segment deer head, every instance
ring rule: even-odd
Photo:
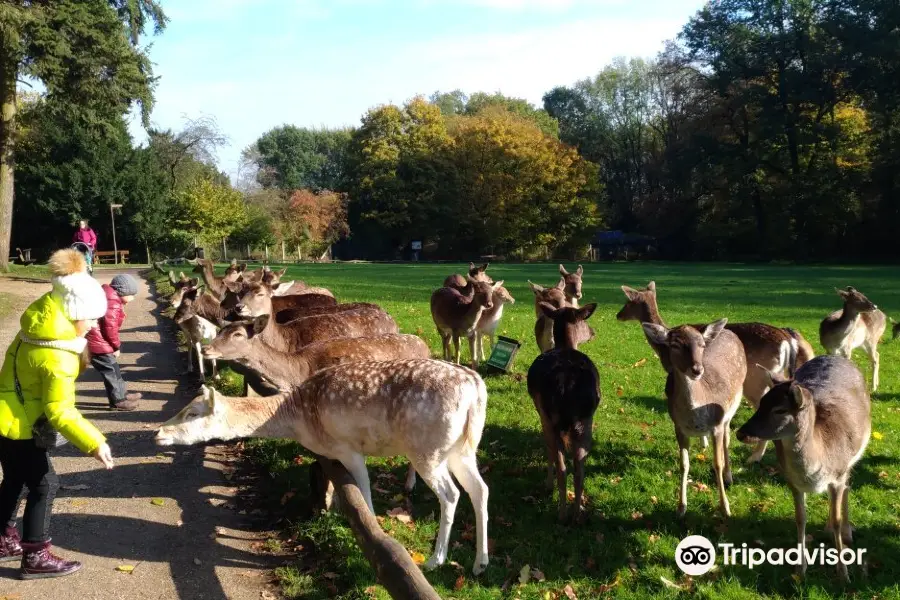
[[[580,300],[582,296],[582,282],[583,268],[580,264],[574,273],[569,273],[561,263],[559,266],[559,272],[563,279],[563,289],[568,299]]]
[[[706,345],[716,339],[727,323],[727,319],[724,318],[704,327],[701,332],[690,326],[683,325],[669,330],[665,326],[644,322],[642,326],[648,338],[654,343],[664,348],[668,356],[668,361],[672,367],[690,379],[695,381],[700,379],[704,373],[703,358]]]
[[[864,295],[853,287],[849,286],[842,290],[836,288],[836,292],[841,296],[846,306],[854,311],[862,313],[871,312],[877,309],[877,305],[873,303]]]
[[[255,317],[270,314],[272,309],[272,288],[262,283],[254,283],[243,286],[238,296],[238,301],[235,308],[240,316],[244,317]]]
[[[204,357],[211,359],[234,360],[239,362],[254,351],[254,345],[249,341],[257,334],[253,321],[232,323],[222,328],[214,340],[208,345],[204,347],[203,352]],[[265,316],[256,320],[269,318]]]
[[[177,309],[178,309],[183,301],[184,296],[189,292],[198,288],[199,284],[199,278],[188,279],[188,280],[182,284],[176,285],[176,291],[170,298],[171,305]]]
[[[544,316],[553,321],[553,332],[556,348],[576,349],[580,340],[578,334],[578,324],[589,319],[596,309],[597,303],[592,303],[580,308],[568,306],[557,308],[547,302],[540,302],[539,308]]]
[[[227,440],[233,437],[226,415],[227,410],[218,399],[220,395],[213,389],[203,385],[200,394],[176,415],[161,426],[155,437],[156,444],[160,446],[189,445],[216,439]]]
[[[468,274],[469,276],[478,281],[483,281],[489,283],[493,283],[492,279],[488,276],[487,276],[485,272],[488,267],[490,263],[486,263],[480,266],[476,266],[474,263],[470,262]]]
[[[649,321],[650,315],[650,307],[656,307],[656,285],[652,280],[644,290],[637,290],[623,285],[621,288],[627,299],[625,304],[617,314],[616,319],[620,321],[636,320],[645,321]]]
[[[796,435],[801,414],[814,409],[812,393],[792,379],[788,379],[779,373],[772,373],[760,365],[755,366],[768,374],[772,387],[761,400],[759,407],[753,415],[737,432],[738,441],[749,444],[755,444],[762,440],[775,440],[792,438]]]
[[[489,310],[493,308],[493,297],[494,291],[502,286],[503,280],[493,283],[489,283],[475,280],[470,275],[467,279],[468,284],[474,288],[474,294],[472,304],[483,308]]]

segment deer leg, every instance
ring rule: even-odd
[[[450,361],[450,335],[446,333],[442,330],[438,328],[438,332],[441,338],[442,342],[442,350],[443,352],[442,356],[443,360]]]
[[[416,471],[412,463],[410,463],[404,488],[407,495],[411,494],[414,488],[416,481]]]
[[[194,348],[193,344],[189,344],[187,354],[187,373],[194,373],[193,358]]]
[[[201,381],[206,379],[204,360],[201,351],[201,345],[198,341],[194,345],[195,352],[197,357],[198,366],[199,368]]]
[[[708,436],[702,436],[701,439],[702,447],[705,449],[709,447],[709,441]]]
[[[723,476],[726,489],[729,489],[733,483],[733,477],[730,458],[730,442],[731,438],[730,433],[730,421],[723,423],[724,457],[724,469]]]
[[[211,363],[212,367],[213,377],[215,381],[220,381],[221,379],[217,369],[217,364],[216,359],[211,359]]]
[[[714,431],[713,438],[714,465],[717,482],[721,510],[726,517],[730,517],[731,515],[729,502],[726,493],[724,480],[725,460],[725,444],[724,433],[725,427],[721,426]]]
[[[470,355],[472,359],[472,368],[477,370],[478,362],[478,357],[477,350],[479,343],[477,338],[481,335],[476,332],[467,336],[470,351]]]
[[[484,571],[489,561],[488,550],[488,488],[479,473],[475,455],[471,454],[452,455],[449,459],[449,466],[452,473],[469,496],[473,506],[476,524],[476,553],[473,574],[478,575]]]
[[[370,483],[364,456],[360,454],[351,454],[339,460],[350,473],[353,477],[365,500],[369,508],[373,515],[375,514],[372,499]]]
[[[430,471],[426,470],[419,470],[421,477],[438,497],[441,509],[440,523],[433,555],[425,565],[425,569],[432,569],[443,564],[446,560],[450,533],[459,496],[459,491],[454,484],[446,462],[442,462],[437,467]]]
[[[687,487],[689,468],[689,454],[690,442],[689,438],[680,432],[676,425],[676,439],[679,446],[682,470],[682,475],[678,507],[676,515],[681,519],[686,514],[687,498]]]
[[[567,504],[567,475],[565,457],[562,440],[558,439],[556,445],[557,449],[556,456],[556,471],[557,487],[559,496],[558,501],[558,519],[560,523],[565,523],[568,517]]]
[[[806,515],[805,494],[804,492],[792,489],[795,508],[795,518],[797,530],[798,543],[801,547],[801,565],[798,566],[797,570],[800,575],[804,576],[807,568],[806,549]]]
[[[452,339],[454,347],[454,355],[456,364],[460,364],[460,339],[459,335],[454,332],[452,335]]]
[[[873,392],[877,391],[879,384],[879,377],[880,355],[877,348],[877,340],[869,343],[867,349],[873,365],[873,379],[872,390]]]
[[[845,485],[842,496],[842,527],[841,534],[845,545],[849,545],[853,543],[853,527],[849,518],[849,497],[850,485]]]
[[[830,509],[834,531],[834,543],[840,558],[843,548],[842,530],[843,516],[843,507],[842,500],[844,492],[844,486],[841,484],[834,484],[829,486],[829,501]],[[843,581],[849,582],[849,577],[847,567],[840,559],[838,562],[838,571]]]
[[[592,436],[592,418],[587,418],[584,422],[584,429],[575,446],[573,460],[574,474],[573,472],[575,498],[574,515],[576,523],[581,523],[585,520],[586,512],[584,506],[584,496],[583,492],[585,469],[585,462],[591,446]]]
[[[538,410],[542,426],[542,431],[544,438],[547,457],[547,471],[546,488],[552,499],[552,493],[554,486],[554,475],[557,452],[558,439],[551,424],[542,411]]]

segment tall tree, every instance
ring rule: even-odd
[[[351,131],[347,129],[310,129],[287,125],[272,129],[261,136],[252,148],[245,150],[245,156],[256,158],[258,170],[257,180],[263,187],[287,190],[301,189],[322,190],[340,190],[344,188],[344,177],[345,157],[351,136]]]
[[[14,195],[14,152],[16,122],[16,86],[23,77],[37,80],[46,88],[48,99],[71,105],[73,114],[90,126],[102,126],[109,116],[125,113],[134,102],[140,106],[143,122],[147,124],[152,104],[153,77],[151,64],[145,49],[139,46],[140,37],[151,24],[157,34],[167,21],[157,0],[11,0],[0,3],[0,269],[8,269]]]

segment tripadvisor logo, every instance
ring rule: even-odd
[[[722,554],[724,566],[740,564],[751,569],[764,564],[775,565],[789,565],[798,566],[803,564],[804,555],[806,565],[863,565],[863,556],[867,550],[863,548],[845,548],[839,551],[835,548],[826,548],[823,542],[813,549],[799,545],[788,548],[772,548],[767,551],[760,548],[749,547],[745,542],[739,547],[731,543],[719,543],[718,547]],[[687,575],[698,576],[707,573],[715,566],[717,550],[707,538],[697,535],[685,537],[678,545],[675,552],[676,565]]]

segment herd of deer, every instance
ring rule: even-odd
[[[341,462],[355,478],[371,510],[372,502],[365,456],[405,455],[411,461],[405,489],[412,490],[417,472],[440,500],[441,514],[434,554],[425,566],[434,567],[446,561],[450,531],[459,494],[452,475],[470,496],[476,515],[476,556],[473,572],[479,574],[487,567],[487,488],[477,468],[476,453],[486,419],[487,390],[478,372],[460,365],[460,338],[467,338],[474,367],[485,358],[484,337],[494,338],[505,305],[515,302],[501,281],[493,282],[486,272],[488,265],[471,265],[467,276],[450,275],[431,297],[431,312],[443,344],[443,361],[430,358],[429,347],[417,336],[399,333],[395,320],[375,303],[338,303],[331,292],[299,282],[281,283],[284,273],[264,267],[252,272],[233,262],[220,278],[209,261],[199,261],[194,269],[202,278],[171,275],[176,322],[184,330],[203,373],[203,360],[227,360],[259,376],[275,393],[261,397],[228,398],[205,386],[201,395],[159,429],[156,440],[160,446],[252,437],[292,438],[316,454]],[[667,373],[665,392],[682,466],[677,516],[686,513],[690,438],[711,439],[720,507],[726,517],[731,512],[726,490],[731,483],[730,424],[744,396],[757,411],[737,432],[738,440],[755,446],[749,462],[761,460],[769,440],[774,441],[781,470],[794,496],[798,543],[806,548],[805,494],[828,492],[830,501],[829,529],[839,552],[853,540],[848,511],[849,474],[867,446],[871,430],[870,401],[863,375],[849,359],[854,348],[863,347],[873,362],[873,390],[878,388],[878,344],[887,324],[886,315],[855,288],[837,289],[844,306],[822,320],[819,339],[829,355],[816,357],[810,344],[796,330],[759,323],[728,323],[724,318],[709,324],[668,327],[660,316],[654,281],[642,290],[621,286],[627,300],[616,319],[640,321],[646,338]],[[598,371],[589,357],[576,349],[595,335],[586,322],[598,307],[592,303],[581,307],[583,268],[570,273],[561,265],[558,285],[546,288],[529,282],[535,299],[535,337],[541,352],[528,371],[527,388],[541,421],[548,462],[547,487],[552,490],[555,476],[560,520],[584,520],[584,465],[592,444],[592,419],[601,399]],[[566,453],[572,456],[575,492],[573,510],[567,507]],[[842,578],[849,578],[845,564],[837,565]]]

